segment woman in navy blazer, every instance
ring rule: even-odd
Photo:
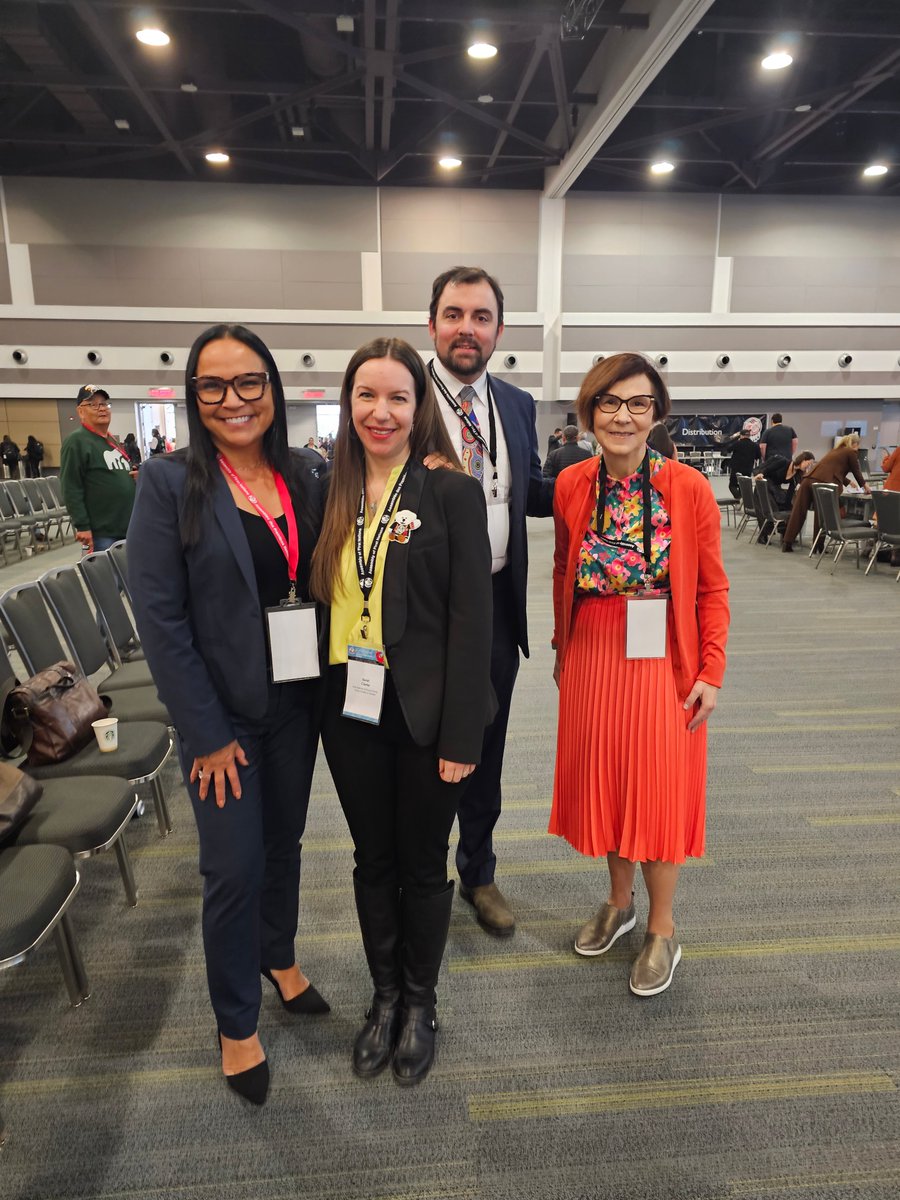
[[[262,974],[273,984],[285,1008],[294,1013],[326,1013],[329,1007],[300,971],[293,954],[298,915],[300,851],[316,749],[319,679],[271,683],[264,610],[289,597],[292,551],[300,543],[294,582],[299,599],[307,599],[310,560],[321,523],[322,499],[319,480],[288,446],[284,393],[276,364],[263,341],[245,327],[220,325],[204,332],[189,351],[185,387],[190,443],[187,449],[149,460],[142,469],[128,538],[129,572],[138,629],[159,694],[175,719],[182,768],[199,830],[201,872],[204,878],[203,931],[209,990],[218,1025],[224,1074],[230,1087],[255,1104],[265,1102],[270,1071],[257,1032]]]
[[[364,948],[374,984],[374,1000],[353,1048],[352,1067],[360,1077],[374,1077],[392,1061],[396,1082],[413,1085],[425,1077],[433,1063],[436,1022],[435,989],[448,931],[453,891],[447,876],[448,840],[460,794],[480,759],[484,731],[496,708],[490,681],[492,613],[491,556],[482,486],[459,468],[420,356],[405,341],[380,338],[359,349],[349,363],[341,391],[341,413],[323,529],[313,561],[312,592],[332,605],[328,672],[322,731],[323,746],[355,845],[354,889]],[[371,724],[349,715],[361,712],[348,686],[348,659],[354,646],[384,651],[383,701]],[[426,470],[422,459],[437,452],[451,469]]]

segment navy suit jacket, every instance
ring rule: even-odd
[[[253,560],[237,508],[224,477],[217,475],[197,545],[183,549],[179,529],[186,475],[186,459],[177,453],[150,459],[142,466],[127,540],[129,581],[138,631],[159,696],[172,714],[176,728],[194,756],[208,754],[235,740],[233,716],[261,719],[268,706],[268,658]],[[293,477],[289,482],[300,539],[299,595],[307,599],[309,560],[321,525],[322,487],[297,457]]]
[[[530,394],[504,381],[490,376],[491,394],[496,403],[508,449],[511,470],[510,521],[508,549],[508,563],[512,583],[514,610],[511,614],[517,642],[526,658],[529,653],[528,645],[526,604],[528,560],[526,516],[546,517],[552,515],[555,480],[543,478],[537,440],[535,402]]]

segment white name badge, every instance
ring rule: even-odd
[[[626,613],[626,659],[666,658],[667,597],[632,596],[627,598]]]
[[[316,613],[315,605],[311,603],[295,603],[265,609],[266,615],[270,662],[271,680],[277,683],[316,678],[320,675]]]
[[[375,725],[380,724],[385,682],[386,660],[383,648],[378,646],[348,645],[347,680],[343,712],[343,716]]]

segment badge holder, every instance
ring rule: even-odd
[[[626,598],[626,645],[625,656],[627,660],[644,659],[661,659],[666,657],[667,612],[668,600],[664,597],[639,594]]]
[[[271,682],[278,683],[315,679],[321,676],[318,651],[318,628],[315,604],[286,600],[279,605],[265,610]]]
[[[347,651],[347,682],[342,716],[374,725],[380,724],[385,684],[386,658],[383,647],[372,645],[358,645],[350,644]]]

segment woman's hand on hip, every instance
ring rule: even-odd
[[[475,769],[475,764],[469,764],[453,762],[440,758],[439,761],[439,773],[442,780],[449,783],[458,783],[469,777]]]
[[[697,679],[684,704],[684,709],[689,710],[697,704],[696,712],[688,725],[688,731],[692,732],[696,730],[706,722],[716,706],[719,688]]]
[[[248,759],[236,740],[213,753],[195,758],[190,772],[190,782],[199,781],[199,798],[202,802],[207,798],[211,782],[214,786],[216,805],[221,808],[226,804],[226,779],[236,800],[241,798],[241,787],[237,764],[248,766]]]

